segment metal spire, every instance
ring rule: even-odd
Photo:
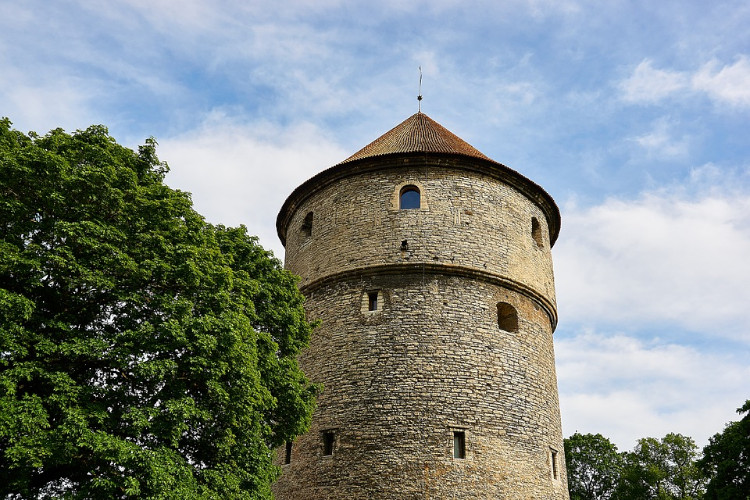
[[[421,88],[422,84],[422,75],[421,64],[419,67],[419,75],[420,73],[419,80],[419,91],[417,99],[418,101],[418,110],[421,114],[421,102],[423,97],[422,96]]]

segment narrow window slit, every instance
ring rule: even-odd
[[[465,431],[453,431],[453,442],[454,446],[453,453],[453,457],[459,459],[465,459]]]
[[[323,434],[323,455],[329,456],[333,454],[334,445],[335,441],[335,431],[325,431]]]
[[[541,225],[536,217],[532,217],[531,221],[532,225],[532,237],[538,248],[542,249],[544,244],[543,241],[541,229]]]
[[[551,472],[553,480],[554,479],[558,479],[558,470],[557,457],[558,453],[555,449],[550,449]]]
[[[285,455],[284,464],[290,464],[291,462],[292,448],[292,442],[287,440],[286,444]]]
[[[301,226],[301,232],[305,237],[309,237],[312,235],[313,223],[313,212],[308,212],[305,217]]]

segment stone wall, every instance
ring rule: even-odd
[[[286,229],[286,266],[301,277],[309,318],[322,320],[299,363],[313,381],[324,385],[310,431],[293,443],[290,464],[284,464],[285,449],[276,456],[284,471],[273,489],[278,499],[445,498],[568,499],[552,340],[556,316],[547,214],[527,196],[492,175],[443,164],[411,164],[362,172],[316,188],[295,207]],[[422,193],[422,207],[417,210],[398,210],[398,194],[403,185],[416,185]],[[510,304],[517,313],[517,331],[502,330],[498,324],[498,303]],[[462,432],[465,438],[465,458],[454,458],[454,432]],[[334,433],[332,455],[325,454],[324,433]],[[369,311],[369,294],[377,298],[377,310]],[[532,217],[542,229],[533,238]],[[308,213],[313,212],[311,230],[304,226]],[[553,477],[552,454],[558,462]]]
[[[547,220],[541,209],[517,190],[486,175],[466,169],[458,170],[450,163],[419,162],[411,160],[394,168],[383,168],[346,177],[321,189],[301,203],[290,219],[286,235],[286,261],[288,269],[302,277],[301,287],[340,271],[376,265],[423,262],[469,267],[506,277],[536,291],[554,306],[554,286]],[[416,185],[421,190],[422,208],[415,210],[398,210],[398,193],[404,185]],[[532,217],[540,223],[541,247],[532,237]],[[308,235],[304,221],[312,213],[312,228]],[[401,251],[402,241],[407,241],[408,251]]]

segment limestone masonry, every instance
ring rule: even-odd
[[[551,249],[559,232],[560,216],[554,201],[542,188],[508,167],[491,160],[422,113],[417,113],[348,159],[316,175],[296,189],[285,202],[277,219],[278,233],[286,249],[286,267],[300,276],[309,319],[321,321],[299,363],[312,381],[324,385],[310,431],[277,452],[277,462],[284,472],[273,488],[276,499],[568,499],[552,336],[557,322]]]

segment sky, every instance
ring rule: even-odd
[[[509,0],[503,1],[183,0],[0,0],[0,116],[8,116],[17,130],[44,133],[59,126],[70,132],[103,123],[119,143],[134,148],[154,136],[159,157],[169,164],[168,185],[192,193],[195,208],[214,224],[243,225],[280,259],[284,253],[275,231],[275,218],[287,195],[307,178],[343,160],[417,111],[420,66],[422,70],[422,111],[491,158],[513,168],[545,188],[560,206],[563,227],[553,251],[560,322],[554,335],[563,433],[602,433],[623,451],[632,449],[639,438],[679,433],[692,437],[700,448],[731,419],[750,394],[750,65],[750,2],[740,1]]]

